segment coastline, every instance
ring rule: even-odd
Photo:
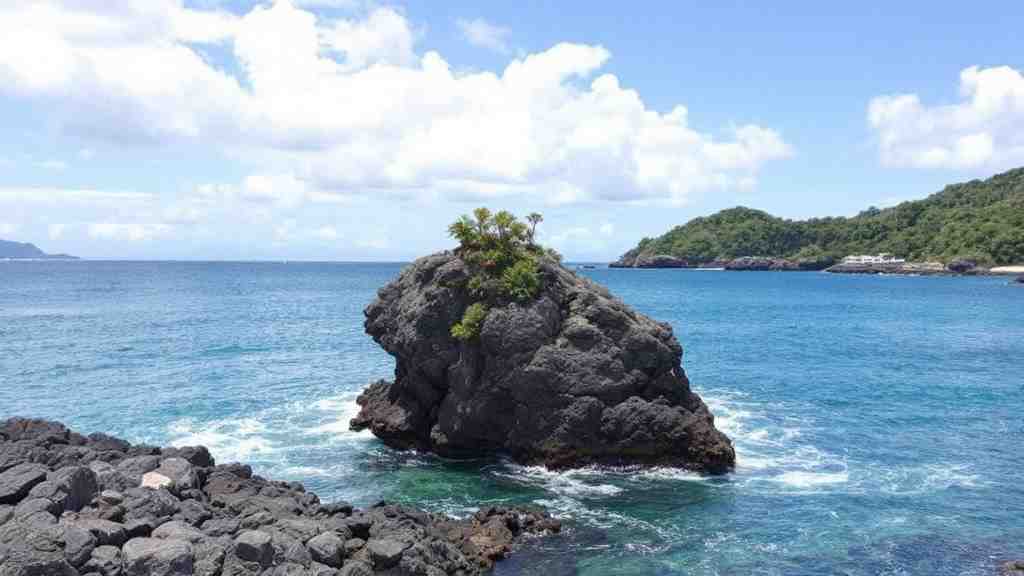
[[[520,536],[559,533],[561,523],[537,509],[491,506],[483,508],[467,518],[456,519],[382,501],[362,511],[345,502],[323,503],[299,483],[269,480],[254,474],[248,464],[216,464],[206,447],[161,448],[134,444],[98,432],[85,437],[59,423],[39,419],[12,418],[0,423],[0,572],[6,576],[41,574],[65,575],[92,574],[103,576],[160,574],[165,576],[210,575],[366,576],[377,572],[428,575],[453,574],[482,575],[509,554]]]
[[[824,272],[837,274],[928,276],[993,276],[1014,277],[1024,274],[1024,265],[986,267],[967,261],[955,261],[945,264],[938,262],[919,262],[854,264],[822,260],[806,261],[782,258],[760,257],[742,257],[730,260],[719,260],[697,264],[666,255],[660,255],[648,258],[624,259],[609,263],[608,268],[625,269],[674,269],[717,270],[751,272]]]

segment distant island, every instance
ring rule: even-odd
[[[24,243],[4,240],[0,240],[0,259],[64,259],[75,260],[79,258],[65,254],[48,254],[44,252],[32,243]]]
[[[1024,168],[1018,168],[989,178],[951,185],[922,200],[905,202],[886,209],[870,208],[853,217],[829,217],[804,220],[787,220],[756,209],[737,207],[694,219],[655,238],[646,238],[610,266],[616,267],[658,268],[665,267],[720,267],[729,269],[816,270],[829,268],[851,255],[873,254],[893,254],[916,266],[922,263],[939,264],[943,272],[954,273],[1024,263]]]

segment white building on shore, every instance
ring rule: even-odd
[[[861,265],[880,264],[903,264],[907,261],[902,258],[898,258],[889,253],[880,253],[876,255],[850,255],[844,258],[842,264],[857,264]]]

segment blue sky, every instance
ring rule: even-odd
[[[479,205],[546,214],[541,237],[573,259],[608,260],[636,243],[693,217],[741,203],[793,218],[852,214],[866,207],[922,197],[952,182],[981,177],[1024,164],[1024,45],[1019,29],[1024,7],[1020,2],[849,4],[800,2],[780,3],[411,2],[390,4],[343,0],[239,2],[152,0],[52,0],[0,6],[0,230],[0,237],[32,241],[47,250],[93,257],[149,258],[402,260],[451,245],[443,230],[454,217]]]

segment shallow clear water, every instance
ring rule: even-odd
[[[1024,322],[1024,291],[1003,279],[835,276],[821,273],[740,273],[674,270],[584,270],[647,315],[671,322],[685,348],[684,368],[738,448],[738,469],[727,477],[703,478],[670,468],[642,471],[590,469],[558,474],[496,461],[454,462],[389,450],[365,433],[348,432],[356,395],[370,381],[391,375],[393,361],[362,333],[362,309],[401,266],[396,264],[41,262],[0,262],[0,416],[29,415],[59,419],[82,431],[106,431],[140,442],[208,445],[220,461],[245,460],[265,475],[300,480],[323,497],[368,504],[384,498],[460,515],[485,502],[537,503],[568,519],[564,535],[528,542],[513,558],[499,565],[498,574],[990,574],[1001,559],[1024,556]]]

